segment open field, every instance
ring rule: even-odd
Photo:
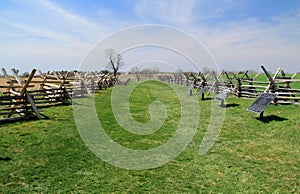
[[[7,79],[5,78],[0,77],[0,86],[4,86],[7,85]],[[29,88],[30,90],[37,89],[39,88],[40,84],[36,83],[33,83],[29,84],[34,86]],[[33,78],[34,81],[41,81],[42,79],[38,77]],[[0,88],[0,92],[4,92],[5,90],[4,88]],[[21,76],[22,80],[26,80],[24,79],[26,78],[22,77]]]
[[[271,105],[266,109],[263,121],[259,120],[257,115],[246,110],[254,100],[229,97],[226,101],[226,117],[220,134],[217,141],[211,150],[203,156],[198,154],[200,145],[209,123],[211,114],[211,103],[210,96],[206,96],[206,100],[201,101],[199,96],[199,106],[200,110],[199,125],[193,139],[187,148],[177,157],[172,161],[160,167],[149,170],[129,170],[118,168],[100,160],[86,147],[77,130],[73,117],[72,106],[64,106],[50,107],[41,111],[44,119],[0,125],[0,193],[103,193],[107,192],[124,193],[139,193],[143,192],[156,193],[234,193],[238,192],[245,193],[300,193],[300,122],[299,105]],[[126,147],[134,149],[149,149],[164,143],[174,134],[180,118],[180,108],[179,103],[172,90],[168,89],[165,84],[158,81],[147,81],[135,89],[130,100],[130,112],[138,122],[145,122],[149,120],[148,104],[156,100],[160,100],[166,105],[168,116],[162,128],[153,134],[145,136],[131,134],[120,127],[115,119],[110,106],[111,89],[98,91],[95,96],[98,117],[107,133],[113,140]]]

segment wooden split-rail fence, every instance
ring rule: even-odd
[[[218,75],[214,72],[204,74],[200,72],[199,73],[189,72],[181,72],[183,73],[166,74],[168,75],[161,74],[157,76],[158,80],[173,84],[177,84],[187,86],[191,86],[189,87],[195,91],[196,93],[200,90],[206,87],[209,88],[207,92],[213,92],[218,93],[222,91],[226,88],[229,87],[233,87],[233,85],[227,84],[220,78],[223,74],[218,74]]]
[[[264,66],[261,67],[266,77],[266,81],[257,81],[256,76],[252,78],[249,77],[240,79],[239,77],[237,80],[237,84],[235,88],[235,94],[237,97],[256,98],[263,93],[274,93],[278,94],[275,103],[286,104],[286,103],[291,104],[299,104],[300,100],[300,79],[295,79],[297,73],[296,73],[289,77],[286,75],[283,69],[279,68],[272,77]]]
[[[0,85],[2,92],[0,96],[0,121],[1,123],[5,122],[16,121],[24,119],[33,118],[41,119],[40,109],[50,106],[57,105],[70,104],[73,99],[86,96],[84,94],[92,93],[99,89],[106,89],[114,85],[117,79],[113,76],[90,72],[91,73],[79,72],[51,72],[43,73],[39,70],[39,76],[36,75],[37,70],[33,69],[29,75],[25,79],[20,76],[18,70],[14,69],[11,70],[11,76],[9,76],[6,70],[3,67],[1,70],[3,75],[7,82]]]
[[[261,67],[264,77],[258,80],[258,76],[262,76],[258,73],[255,75],[250,76],[248,71],[242,72],[237,73],[239,74],[229,74],[225,71],[224,71],[217,75],[215,72],[206,73],[206,75],[200,72],[198,73],[188,72],[172,74],[163,75],[163,74],[157,76],[158,79],[162,81],[174,84],[178,84],[188,86],[192,86],[189,88],[197,93],[202,89],[206,87],[208,88],[207,93],[219,93],[227,89],[231,89],[233,94],[239,98],[256,98],[263,93],[274,93],[278,94],[275,103],[286,104],[300,104],[300,79],[296,79],[297,73],[290,76],[287,76],[283,69],[279,68],[272,76],[267,69],[263,65]]]

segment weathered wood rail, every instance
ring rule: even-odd
[[[116,83],[117,78],[110,75],[106,75],[99,73],[95,73],[91,72],[87,73],[83,72],[80,73],[76,72],[51,72],[43,73],[39,70],[39,76],[36,75],[36,69],[33,69],[29,76],[25,79],[23,79],[18,75],[19,71],[14,69],[11,70],[12,76],[8,75],[6,70],[2,68],[2,72],[7,81],[6,80],[6,85],[0,85],[0,87],[3,91],[0,97],[0,123],[11,121],[17,121],[21,119],[25,119],[34,117],[38,119],[42,118],[39,109],[55,105],[70,104],[73,99],[86,96],[84,94],[92,93],[99,89],[106,89],[112,86]]]
[[[173,75],[171,74],[164,75],[162,74],[157,76],[157,79],[169,83],[190,86],[190,96],[194,93],[203,95],[203,92],[207,92],[208,94],[212,92],[217,94],[227,89],[232,89],[234,95],[240,98],[256,98],[263,93],[278,93],[275,103],[286,104],[284,103],[299,104],[300,102],[300,79],[296,79],[297,73],[296,73],[291,76],[286,76],[285,72],[280,68],[275,72],[273,76],[266,70],[264,66],[261,66],[263,72],[265,76],[265,80],[257,80],[259,73],[250,76],[247,71],[236,74],[229,74],[225,71],[224,71],[217,75],[215,72],[208,73],[204,76],[201,72],[197,73],[189,72],[177,73]]]
[[[9,76],[4,68],[2,68],[2,73],[6,79],[6,84],[0,85],[0,87],[3,91],[0,97],[0,122],[5,121],[12,121],[34,117],[40,119],[42,117],[39,111],[42,108],[54,105],[67,104],[71,103],[73,99],[86,96],[86,94],[92,94],[97,90],[106,89],[116,84],[123,85],[127,85],[131,78],[119,79],[109,74],[93,72],[51,72],[43,73],[39,70],[39,77],[34,68],[26,79],[19,77],[19,71],[15,69],[11,69],[11,76]],[[204,98],[204,92],[213,92],[217,94],[221,93],[226,89],[231,89],[236,97],[252,98],[256,98],[263,93],[276,93],[277,97],[274,102],[279,103],[300,104],[300,79],[297,79],[297,72],[291,76],[287,76],[280,67],[272,77],[265,67],[261,66],[265,76],[265,81],[261,79],[256,81],[258,74],[253,77],[249,76],[247,71],[241,74],[229,74],[224,71],[217,75],[214,71],[205,75],[202,73],[182,72],[171,74],[165,74],[153,75],[153,77],[165,82],[186,86],[190,86],[190,94],[196,93]]]
[[[18,70],[12,69],[13,78],[10,78],[7,74],[6,70],[2,67],[2,72],[7,79],[7,86],[2,86],[5,90],[0,98],[0,104],[1,120],[12,121],[16,119],[15,117],[22,118],[27,118],[34,115],[35,117],[40,119],[41,116],[36,106],[32,97],[28,92],[28,88],[32,87],[30,84],[33,78],[36,71],[34,68],[29,76],[26,80],[21,80],[18,74]]]
[[[237,79],[237,84],[235,88],[235,94],[237,97],[256,98],[263,93],[274,93],[278,94],[275,102],[283,104],[284,103],[289,103],[298,104],[300,101],[300,87],[294,88],[293,89],[292,84],[296,83],[300,83],[300,79],[294,79],[297,74],[295,74],[291,77],[287,77],[284,71],[279,67],[273,76],[273,78],[263,65],[261,67],[263,71],[266,76],[266,81],[256,81],[255,78]]]

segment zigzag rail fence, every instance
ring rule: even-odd
[[[71,103],[72,99],[80,98],[92,93],[97,90],[106,89],[115,85],[127,85],[132,78],[127,78],[123,75],[121,79],[108,74],[93,72],[79,72],[75,71],[71,72],[51,72],[43,73],[39,70],[39,76],[36,74],[37,70],[33,69],[27,78],[22,80],[18,70],[14,69],[11,70],[11,77],[3,67],[2,72],[6,80],[6,84],[0,85],[0,87],[3,91],[0,97],[0,122],[15,121],[35,117],[33,118],[42,119],[39,109],[50,106],[67,104]],[[280,68],[271,76],[264,66],[260,66],[263,72],[264,78],[257,79],[259,74],[249,76],[248,71],[235,74],[224,71],[218,75],[214,72],[205,73],[199,72],[183,72],[164,74],[158,74],[145,77],[145,79],[149,79],[154,78],[164,82],[190,87],[190,93],[202,94],[202,100],[204,97],[204,92],[210,93],[212,92],[217,94],[228,88],[232,89],[234,95],[239,98],[256,98],[263,93],[278,93],[276,100],[272,103],[289,104],[299,104],[300,100],[300,78],[297,79],[297,73],[289,76]]]
[[[51,72],[43,73],[39,70],[39,76],[36,75],[37,70],[33,69],[27,78],[21,78],[17,69],[11,69],[11,75],[8,75],[7,71],[2,67],[2,73],[6,80],[6,84],[1,84],[2,94],[0,97],[0,123],[13,122],[21,120],[26,120],[32,118],[41,119],[40,109],[55,105],[59,105],[70,104],[73,99],[84,97],[86,94],[94,92],[99,89],[106,89],[112,86],[116,83],[117,78],[112,75],[92,72]]]

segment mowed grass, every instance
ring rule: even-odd
[[[202,156],[198,154],[200,145],[210,121],[212,101],[208,95],[204,101],[199,100],[200,115],[199,120],[199,126],[193,139],[186,149],[180,155],[170,162],[160,167],[154,169],[137,171],[118,168],[100,160],[87,148],[81,139],[73,119],[72,106],[53,107],[41,110],[45,117],[41,120],[20,122],[19,123],[0,125],[0,193],[139,193],[143,192],[154,193],[244,193],[300,193],[300,122],[299,105],[271,105],[266,109],[263,121],[257,119],[259,115],[246,111],[247,107],[255,100],[238,99],[230,96],[226,101],[226,117],[220,134],[217,141],[209,152]],[[136,88],[132,94],[130,101],[130,110],[134,118],[141,122],[147,122],[149,118],[148,105],[153,101],[160,100],[166,105],[168,116],[162,130],[159,130],[153,134],[145,136],[133,135],[119,127],[110,109],[111,90],[99,91],[96,95],[97,112],[103,126],[112,139],[123,146],[134,149],[148,149],[164,143],[176,130],[180,116],[180,109],[179,102],[174,93],[166,84],[156,81],[148,81]]]

